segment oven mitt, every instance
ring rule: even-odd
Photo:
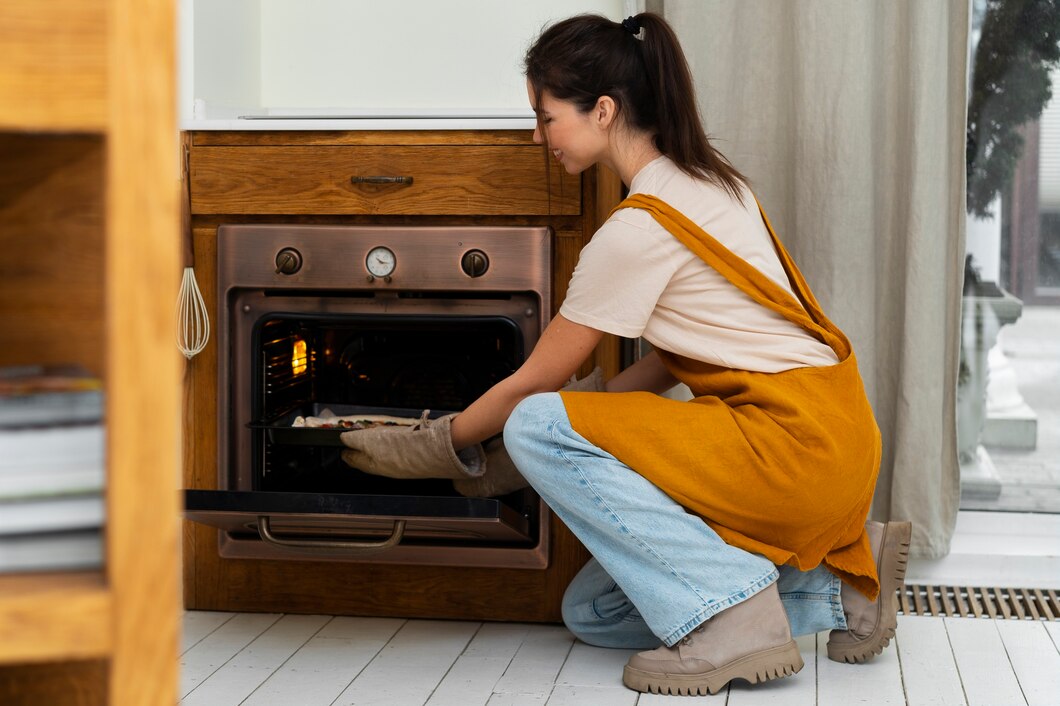
[[[466,477],[453,481],[454,488],[462,495],[469,497],[496,497],[525,488],[528,484],[519,472],[505,448],[502,439],[498,438],[485,444],[486,472],[477,477]],[[581,380],[574,379],[561,391],[594,392],[602,392],[606,390],[601,368],[597,367],[590,374]]]
[[[420,421],[412,426],[388,426],[344,432],[339,437],[347,448],[341,455],[344,463],[370,474],[400,479],[444,478],[455,479],[481,476],[485,468],[485,456],[481,445],[476,444],[458,452],[452,447],[450,427],[454,413],[431,421],[426,410]]]

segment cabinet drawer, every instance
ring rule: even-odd
[[[552,159],[547,163],[538,145],[400,146],[333,146],[200,147],[190,154],[192,212],[200,214],[225,214],[576,215],[580,213],[580,177],[566,174]],[[354,180],[375,177],[410,177],[412,183],[378,183]]]

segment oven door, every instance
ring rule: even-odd
[[[547,532],[540,531],[549,510],[531,490],[521,491],[502,498],[467,498],[462,496],[319,493],[206,490],[185,490],[185,518],[220,529],[220,556],[232,558],[270,558],[440,565],[542,568],[548,565]],[[520,512],[521,501],[534,505]]]
[[[398,480],[367,474],[342,461],[341,428],[312,428],[296,423],[364,415],[416,418],[428,407],[434,417],[464,407],[519,366],[536,333],[536,324],[527,328],[527,310],[538,308],[523,296],[462,301],[456,314],[451,300],[267,296],[254,292],[240,294],[235,303],[241,324],[229,362],[233,392],[222,386],[220,407],[232,413],[220,426],[218,486],[185,491],[186,517],[219,528],[219,554],[225,558],[325,560],[437,565],[544,568],[548,560],[548,509],[530,488],[498,498],[465,498],[445,479]]]

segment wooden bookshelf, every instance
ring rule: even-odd
[[[107,440],[107,507],[104,568],[99,571],[0,575],[0,704],[175,704],[180,615],[178,493],[180,359],[174,344],[174,308],[179,280],[178,134],[175,119],[174,0],[5,0],[0,10],[0,192],[0,364],[79,362],[105,380]]]
[[[90,131],[105,132],[107,128],[108,45],[107,40],[108,3],[104,0],[5,0],[0,7],[0,39],[4,60],[0,71],[0,123],[8,127],[37,130]]]
[[[0,663],[21,662],[49,662],[106,658],[112,647],[112,634],[109,628],[112,612],[112,598],[103,572],[64,572],[66,573],[0,575]]]

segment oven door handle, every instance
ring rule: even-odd
[[[271,516],[264,515],[258,517],[258,533],[265,542],[279,547],[309,550],[322,550],[331,551],[340,550],[353,554],[370,554],[390,549],[396,546],[402,540],[406,525],[406,520],[395,520],[392,534],[386,539],[376,542],[345,540],[319,539],[290,539],[276,536],[271,529]]]

